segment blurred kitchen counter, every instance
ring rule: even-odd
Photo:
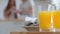
[[[0,34],[10,34],[10,32],[23,32],[28,31],[26,29],[21,26],[24,26],[24,21],[20,20],[0,20]]]
[[[37,26],[25,26],[25,21],[23,20],[0,20],[0,34],[10,34],[10,32],[22,32],[35,31],[39,31],[39,27]]]
[[[4,21],[2,22],[7,21],[24,21],[24,19],[8,19],[4,20],[0,19],[0,21]]]

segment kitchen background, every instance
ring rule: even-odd
[[[52,9],[48,7],[50,3],[52,6],[52,4],[55,5],[57,10],[59,10],[60,8],[59,9],[60,5],[59,6],[60,3],[59,2],[60,0],[30,0],[32,5],[33,5],[33,13],[34,17],[36,17],[38,12],[39,11],[43,10],[47,10],[49,8],[50,9]],[[26,30],[20,26],[23,25],[18,23],[21,23],[18,21],[15,23],[14,23],[10,21],[3,21],[5,22],[1,21],[0,26],[1,27],[0,30],[0,34],[8,34],[11,32],[15,32],[18,31],[16,32],[25,31],[23,30],[27,31]],[[8,3],[8,0],[0,0],[0,19],[4,19],[4,12],[3,12],[5,8],[7,3]],[[16,4],[16,9],[19,9],[20,0],[17,0],[16,2],[17,6]],[[18,25],[14,25],[17,23],[20,24]],[[50,5],[50,7],[51,7],[51,6]],[[53,8],[54,8],[54,7],[53,6]],[[7,32],[8,32],[9,33],[7,33]]]

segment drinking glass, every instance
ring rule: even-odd
[[[48,8],[49,6],[47,7],[47,10],[46,7],[44,7],[45,5],[40,8],[43,8],[43,9],[40,9],[41,11],[38,12],[38,23],[39,23],[39,29],[40,29],[40,31],[42,31],[42,32],[47,32],[50,31],[50,28],[52,31],[53,27],[52,26],[53,26],[53,23],[52,23],[52,12],[51,12],[53,9],[55,9],[55,6],[53,5],[50,6],[50,8]],[[44,9],[45,8],[45,9]]]
[[[60,30],[60,10],[54,10],[52,14],[53,16],[53,25],[55,30],[58,31]]]

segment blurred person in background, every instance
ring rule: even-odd
[[[20,8],[20,12],[19,10],[20,15],[23,15],[25,17],[29,16],[27,17],[33,17],[33,4],[32,6],[33,2],[34,1],[26,0],[20,0],[23,2],[19,4],[21,5],[19,6]],[[25,24],[28,26],[32,25],[33,23],[29,21]]]
[[[30,1],[28,0],[21,0],[22,2],[20,5],[20,11],[17,13],[21,13],[19,14],[22,15],[32,17],[32,6]]]
[[[5,18],[9,18],[7,19],[11,18],[9,19],[13,18],[17,18],[17,15],[15,14],[16,8],[15,0],[9,0],[9,1],[4,13]]]

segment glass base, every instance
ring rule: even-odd
[[[60,29],[56,29],[55,28],[56,32],[60,32]]]
[[[39,29],[40,32],[56,32],[56,30],[54,29]],[[60,31],[60,30],[59,29],[59,31]]]
[[[54,28],[50,28],[50,32],[56,32]]]
[[[49,32],[51,30],[47,29],[39,29],[40,32]]]

